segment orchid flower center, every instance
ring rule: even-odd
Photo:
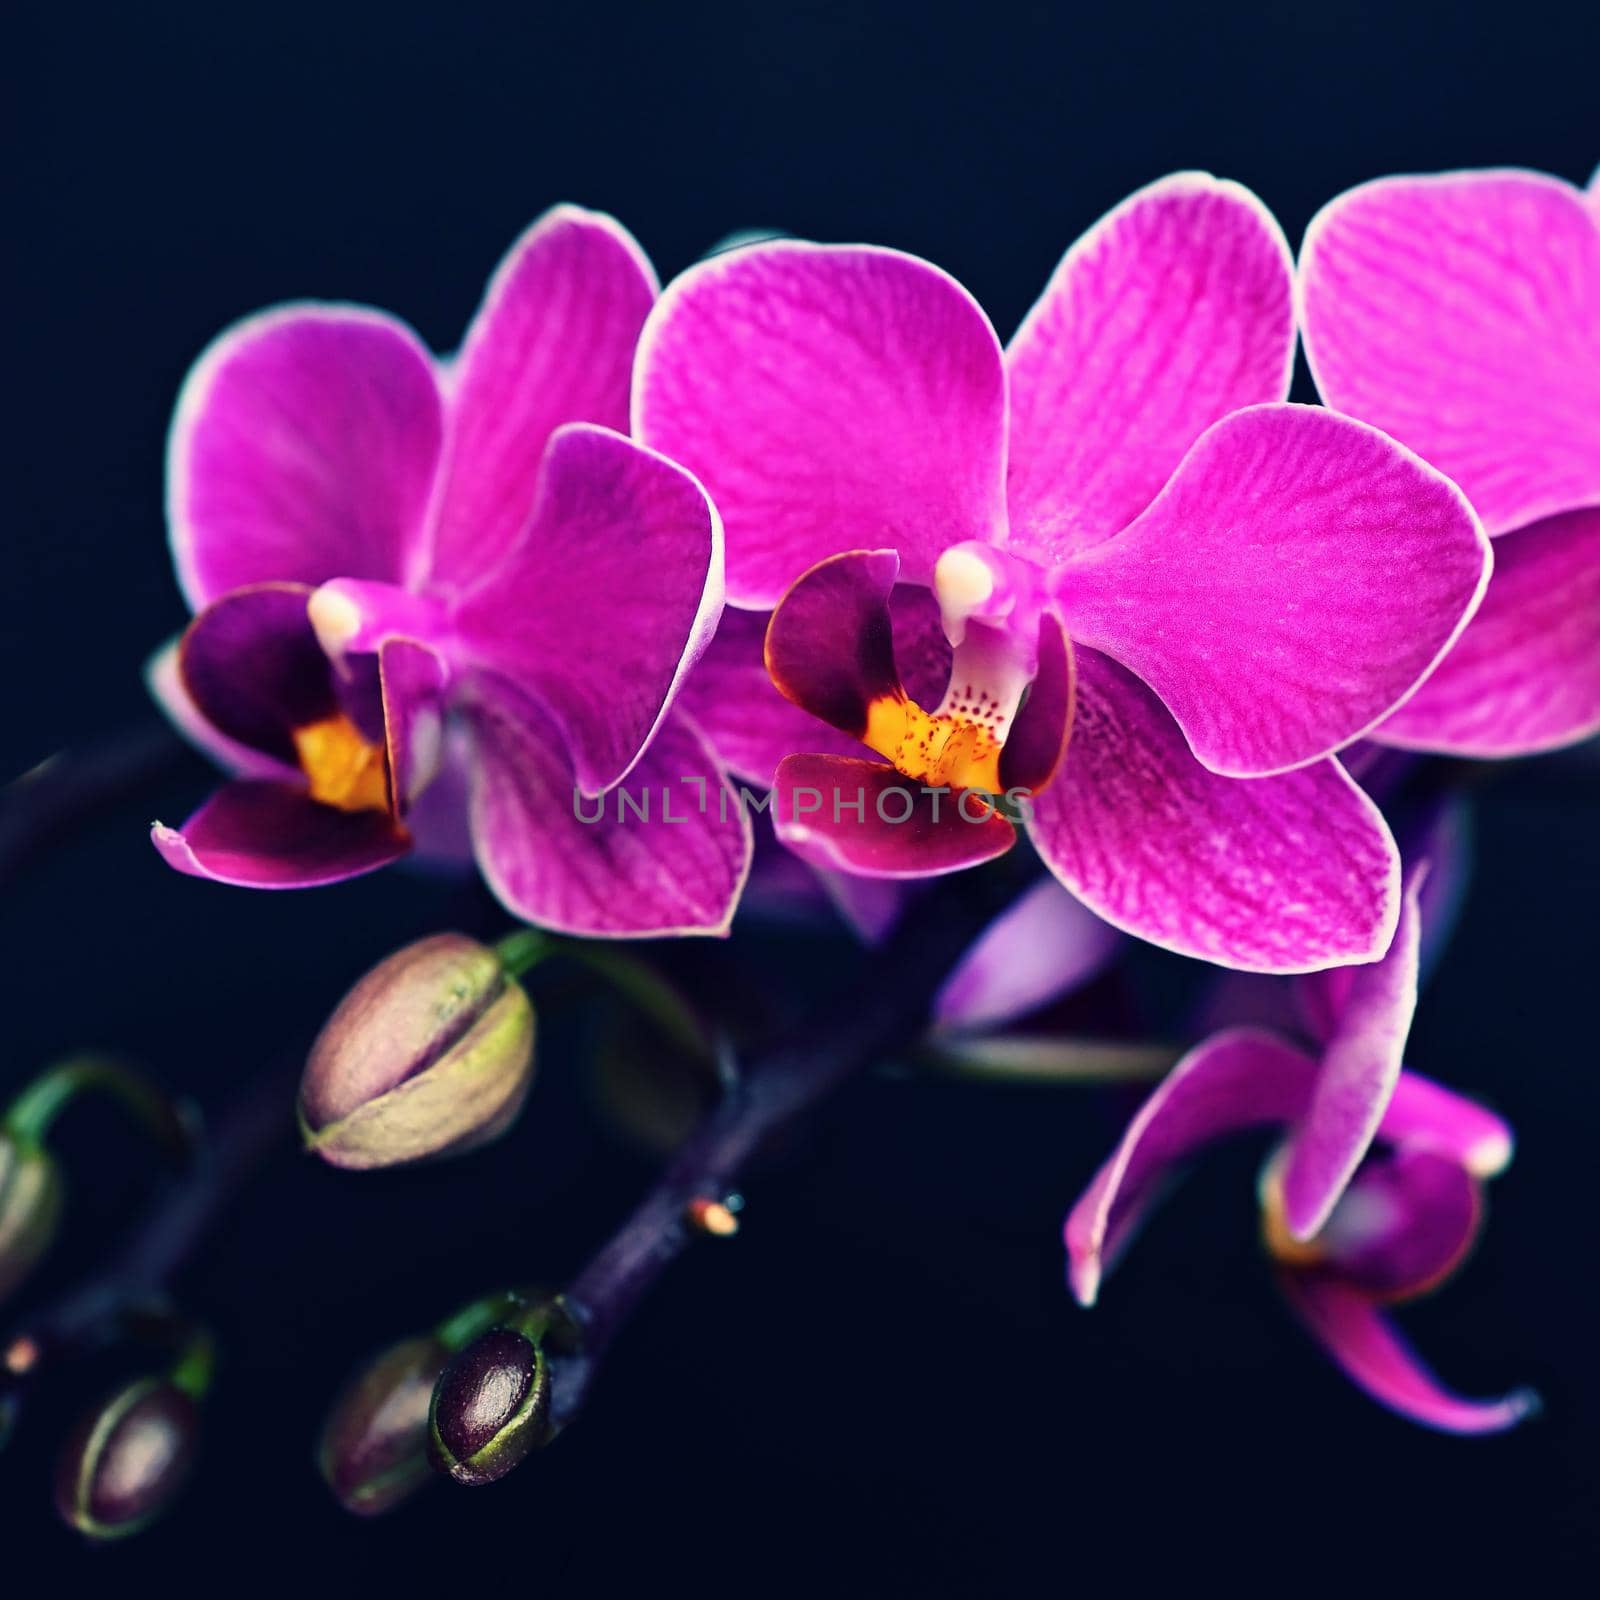
[[[345,713],[341,712],[294,729],[292,735],[300,765],[307,778],[311,799],[344,811],[388,810],[389,802],[385,757],[382,747],[368,740]]]
[[[1030,568],[988,545],[971,541],[948,548],[936,563],[933,586],[945,634],[953,650],[951,677],[942,702],[930,713],[901,692],[879,696],[869,707],[864,742],[908,777],[930,785],[1000,792],[1000,756],[1014,719],[1036,670],[1040,603]]]

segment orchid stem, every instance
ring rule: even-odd
[[[192,1155],[198,1138],[197,1116],[190,1107],[179,1105],[139,1073],[113,1058],[85,1054],[62,1062],[44,1072],[18,1094],[4,1116],[4,1130],[20,1143],[34,1145],[42,1143],[54,1122],[69,1103],[85,1092],[109,1095],[130,1112],[174,1159],[184,1160]]]
[[[777,1132],[792,1125],[855,1074],[891,1053],[908,1048],[920,1035],[939,985],[1000,904],[997,880],[984,878],[930,894],[891,940],[872,957],[851,993],[824,1011],[825,1021],[813,1032],[779,1042],[756,1059],[678,1152],[652,1191],[570,1284],[564,1299],[583,1336],[578,1351],[553,1358],[552,1421],[561,1426],[580,1410],[596,1367],[616,1333],[653,1284],[699,1234],[688,1217],[695,1199],[721,1199],[748,1160]]]
[[[23,1384],[52,1362],[92,1350],[120,1336],[154,1309],[159,1321],[171,1314],[161,1309],[168,1285],[267,1156],[288,1142],[293,1126],[293,1090],[302,1058],[296,1053],[282,1070],[270,1071],[225,1112],[216,1127],[107,1268],[26,1321],[0,1349],[0,1378],[9,1378],[9,1392],[0,1392],[0,1411],[14,1412]]]
[[[188,746],[164,720],[148,718],[97,741],[53,755],[0,788],[0,882],[5,882],[41,859],[49,847],[68,841],[81,826],[103,812],[139,794],[179,768],[189,756]]]

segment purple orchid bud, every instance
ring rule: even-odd
[[[519,1112],[533,1077],[535,1018],[528,996],[493,949],[460,935],[446,934],[420,940],[378,963],[343,999],[312,1046],[301,1085],[298,1110],[308,1148],[333,1165],[353,1169],[388,1167],[473,1148],[503,1133]]]
[[[7,1132],[0,1134],[0,1301],[4,1301],[28,1275],[53,1240],[61,1204],[61,1183],[56,1161],[42,1145]]]
[[[427,1449],[430,1406],[435,1385],[449,1357],[449,1348],[436,1334],[405,1339],[383,1351],[355,1376],[336,1402],[326,1422],[318,1447],[318,1467],[343,1509],[362,1516],[378,1516],[391,1510],[431,1480]]]
[[[435,1465],[458,1483],[475,1486],[492,1482],[507,1474],[532,1451],[550,1440],[550,1373],[541,1344],[529,1334],[510,1327],[496,1327],[483,1334],[459,1354],[444,1371],[434,1392],[430,1422],[429,1453]]]
[[[192,1463],[199,1432],[199,1409],[194,1396],[174,1377],[145,1377],[125,1385],[83,1418],[69,1439],[58,1464],[55,1497],[58,1512],[67,1523],[92,1540],[109,1540],[137,1532],[167,1508],[182,1486]]]

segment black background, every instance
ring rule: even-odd
[[[48,1511],[49,1458],[101,1372],[59,1375],[0,1459],[0,1525],[9,1573],[31,1552],[62,1575],[229,1587],[258,1577],[514,1585],[581,1595],[691,1585],[701,1593],[1017,1593],[1417,1582],[1471,1592],[1516,1574],[1553,1593],[1595,1556],[1600,1409],[1594,1252],[1596,763],[1578,753],[1500,772],[1480,800],[1480,870],[1461,931],[1418,1019],[1413,1064],[1494,1099],[1520,1129],[1519,1161],[1496,1187],[1491,1231],[1467,1273],[1409,1321],[1439,1371],[1468,1392],[1534,1381],[1547,1415],[1506,1439],[1451,1441],[1400,1424],[1347,1387],[1286,1320],[1253,1244],[1252,1152],[1209,1162],[1149,1231],[1092,1315],[1073,1309],[1062,1289],[1058,1223],[1128,1109],[1116,1096],[870,1080],[833,1105],[812,1135],[752,1182],[745,1234],[675,1270],[628,1333],[580,1425],[501,1487],[476,1493],[437,1488],[387,1522],[363,1525],[338,1514],[310,1466],[316,1420],[342,1375],[365,1352],[503,1281],[570,1272],[643,1188],[652,1166],[598,1115],[583,1076],[584,1007],[553,999],[539,1088],[519,1130],[486,1156],[413,1174],[346,1178],[289,1155],[249,1192],[184,1285],[225,1344],[203,1472],[173,1516],[128,1546],[85,1553]],[[1129,190],[1175,167],[1205,167],[1255,187],[1295,240],[1320,202],[1379,172],[1516,162],[1583,180],[1600,154],[1594,37],[1525,5],[1272,5],[696,6],[22,6],[6,54],[8,297],[4,766],[8,774],[144,713],[139,664],[184,618],[164,549],[160,494],[164,424],[187,362],[224,322],[270,301],[310,294],[389,306],[450,349],[502,249],[533,215],[562,198],[614,211],[670,276],[730,229],[766,225],[825,239],[869,239],[931,256],[968,283],[1007,333],[1074,236]],[[360,969],[408,936],[483,915],[475,897],[398,871],[310,896],[247,895],[170,874],[143,839],[152,812],[178,821],[208,782],[199,761],[8,890],[1,906],[5,1082],[82,1043],[122,1047],[213,1107],[323,1013]],[[73,1184],[66,1236],[40,1287],[63,1289],[104,1253],[145,1182],[127,1141],[85,1108],[62,1131]],[[790,978],[814,966],[809,946],[767,951]]]

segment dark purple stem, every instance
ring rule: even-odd
[[[174,1177],[107,1268],[25,1321],[16,1330],[6,1349],[28,1341],[36,1352],[19,1381],[60,1359],[94,1348],[122,1333],[130,1322],[157,1310],[175,1276],[268,1155],[292,1135],[294,1085],[300,1058],[268,1072],[239,1097],[199,1142],[198,1152],[184,1173]]]
[[[852,991],[821,1010],[829,1020],[810,1032],[780,1042],[757,1057],[679,1150],[652,1191],[571,1283],[565,1297],[582,1333],[579,1353],[558,1355],[554,1362],[553,1421],[564,1425],[580,1410],[597,1367],[611,1341],[651,1287],[697,1236],[688,1211],[696,1199],[721,1199],[747,1162],[778,1131],[791,1126],[853,1075],[916,1042],[939,987],[977,933],[1000,908],[1001,875],[975,874],[969,881],[918,901],[900,931],[870,959]]]
[[[185,744],[168,724],[150,717],[94,743],[59,753],[8,783],[0,793],[0,882],[7,881],[35,861],[47,847],[63,842],[100,813],[130,798],[177,769],[188,754]]]

